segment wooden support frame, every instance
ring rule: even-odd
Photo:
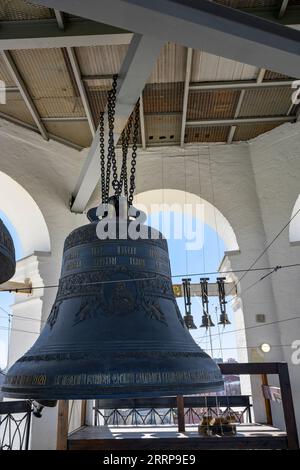
[[[292,392],[287,363],[281,362],[271,362],[269,363],[229,363],[219,364],[222,374],[227,375],[233,374],[234,375],[278,375],[281,390],[282,404],[286,429],[288,445],[288,449],[299,449],[299,443],[297,429],[297,425],[295,416]]]
[[[185,432],[185,423],[184,404],[184,398],[182,395],[178,395],[177,398],[177,403],[178,421],[178,432],[183,433]]]
[[[67,400],[59,400],[58,405],[58,411],[57,434],[57,443],[56,450],[67,450],[68,430],[69,407],[69,401]]]

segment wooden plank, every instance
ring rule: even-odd
[[[222,449],[287,449],[287,439],[286,435],[275,428],[248,424],[243,432],[243,426],[238,426],[238,436],[207,437],[198,435],[197,430],[197,426],[191,426],[187,427],[184,439],[179,436],[176,427],[166,426],[159,428],[155,426],[135,427],[129,425],[125,431],[124,427],[93,426],[81,428],[70,435],[68,441],[68,449],[73,450],[144,450],[179,450]],[[151,434],[151,438],[146,436]],[[116,434],[117,438],[113,435]]]
[[[177,408],[176,396],[171,397],[157,397],[147,398],[125,399],[97,399],[95,405],[97,409],[134,409],[153,408],[157,409],[162,408]],[[216,399],[219,407],[225,407],[229,406],[234,407],[250,407],[250,395],[219,396],[215,396],[184,396],[184,408],[211,407],[216,406]]]
[[[57,434],[57,445],[56,449],[59,450],[67,450],[68,432],[68,425],[69,405],[69,401],[67,400],[59,400],[58,405],[58,411]]]
[[[264,397],[265,407],[267,423],[271,425],[273,424],[272,413],[271,407],[270,400],[266,398],[265,394]],[[264,392],[264,387],[268,387],[268,379],[267,374],[262,374],[261,376],[262,382],[262,386]]]
[[[184,405],[184,399],[182,395],[178,395],[177,398],[177,403],[178,421],[178,432],[184,433],[185,431],[185,424]]]
[[[81,403],[81,426],[84,426],[86,423],[86,418],[87,404],[87,400],[82,400]]]
[[[278,363],[278,368],[279,380],[282,398],[282,404],[284,415],[287,434],[288,445],[289,449],[299,449],[299,444],[295,414],[294,410],[293,399],[290,381],[288,369],[288,365],[285,363]]]
[[[267,374],[278,374],[279,366],[281,364],[286,364],[284,363],[271,362],[267,363],[222,363],[218,364],[218,365],[223,375],[250,375],[254,374],[260,375],[264,373]]]

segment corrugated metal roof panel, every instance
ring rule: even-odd
[[[0,111],[10,116],[18,119],[26,123],[36,125],[20,93],[18,92],[8,92],[6,95],[6,104],[0,104]]]
[[[179,82],[183,82],[185,78],[186,59],[187,51],[186,47],[177,44],[171,43],[167,43],[162,49],[160,54],[157,60],[153,71],[147,83],[162,83]]]
[[[182,119],[180,115],[150,116],[145,115],[145,125],[146,141],[148,145],[159,143],[161,144],[168,143],[180,142],[181,122]]]
[[[256,137],[259,135],[269,131],[277,127],[283,123],[281,122],[277,122],[275,123],[271,123],[249,124],[238,125],[234,135],[234,141],[245,141]]]
[[[45,126],[49,133],[65,139],[71,142],[83,147],[87,147],[91,145],[92,138],[89,126],[87,122],[81,121],[76,121],[70,122],[63,121],[65,122],[44,122]]]
[[[184,82],[178,82],[176,83],[170,83],[148,84],[146,86],[143,93],[143,97],[144,113],[178,112],[182,112],[183,104]]]
[[[291,77],[284,75],[280,73],[268,70],[266,70],[264,78],[264,81],[271,80],[281,80],[290,79]]]
[[[185,134],[185,143],[200,142],[226,142],[227,140],[228,134],[231,128],[227,126],[211,126],[207,127],[187,127]]]
[[[48,97],[67,97],[74,96],[74,89],[61,49],[56,49],[53,48],[49,49],[19,50],[10,52],[25,82],[32,97],[36,99]]]
[[[35,50],[19,50],[11,52],[13,58],[32,98],[36,105],[41,117],[67,117],[71,116],[78,117],[85,116],[84,108],[76,87],[72,81],[66,65],[65,58],[61,49],[37,49]]]
[[[293,91],[291,88],[286,87],[276,88],[258,89],[246,90],[239,115],[241,117],[246,117],[276,115],[278,116],[286,114],[291,104],[291,95]]]
[[[187,116],[188,121],[189,120],[228,118],[234,117],[235,111],[240,94],[240,90],[219,90],[215,91],[191,91],[189,94]]]
[[[10,75],[5,63],[2,57],[0,55],[0,80],[2,80],[5,82],[6,86],[15,86],[15,84],[13,80]]]
[[[87,85],[85,86],[86,90],[88,99],[91,109],[95,125],[97,126],[99,122],[99,116],[101,112],[104,112],[106,106],[107,100],[107,92],[105,91],[99,90],[95,88],[91,88]]]
[[[33,100],[39,113],[42,118],[51,117],[85,117],[86,115],[80,97],[73,96],[69,97],[62,96],[64,97],[50,97],[35,99]]]
[[[238,80],[246,80],[255,79],[257,76],[258,68],[250,65],[245,64],[218,56],[199,50],[194,50],[193,55],[191,75],[191,82],[223,81]]]
[[[77,58],[82,75],[107,75],[119,73],[120,69],[128,48],[128,45],[113,45],[109,46],[79,47],[75,48]]]
[[[46,19],[54,17],[54,13],[51,9],[38,5],[33,4],[28,1],[24,0],[0,0],[0,21],[14,21],[21,20],[42,19]]]

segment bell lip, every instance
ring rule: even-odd
[[[5,398],[13,398],[39,400],[59,400],[104,399],[128,399],[141,398],[162,397],[182,395],[185,396],[197,395],[205,393],[224,391],[224,382],[221,378],[220,380],[209,384],[197,384],[189,386],[175,387],[161,387],[155,390],[152,390],[146,386],[142,389],[135,391],[133,387],[129,387],[123,391],[116,389],[109,391],[107,389],[106,393],[97,393],[96,388],[84,391],[83,390],[76,392],[72,386],[69,390],[57,391],[57,394],[54,393],[55,389],[50,392],[43,389],[44,393],[34,393],[25,390],[23,392],[15,390],[16,391],[10,391],[4,386],[1,390]]]

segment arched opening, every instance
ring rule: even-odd
[[[30,194],[18,183],[6,174],[0,171],[0,209],[8,218],[18,234],[22,249],[22,256],[25,257],[32,254],[37,251],[50,252],[50,235],[43,215],[40,209]]]
[[[31,195],[17,182],[5,173],[0,172],[0,216],[11,234],[15,245],[17,268],[13,281],[24,282],[26,277],[37,280],[38,284],[43,285],[38,272],[38,263],[33,263],[33,256],[38,253],[50,253],[50,235],[43,214]],[[28,301],[28,295],[22,294],[13,294],[9,292],[0,292],[0,368],[4,368],[7,364],[9,344],[14,343],[15,352],[12,352],[12,357],[19,356],[19,350],[25,349],[36,336],[36,331],[41,323],[39,319],[42,301],[40,297],[43,291],[31,296],[36,305],[25,308],[24,300]],[[35,316],[33,326],[26,316],[31,317]],[[31,311],[30,315],[26,314],[25,310]],[[12,342],[12,333],[14,337]]]
[[[195,194],[179,190],[169,189],[162,189],[142,192],[136,195],[135,200],[135,206],[146,208],[147,215],[160,210],[164,210],[164,205],[167,210],[184,214],[188,214],[192,217],[200,219],[202,223],[206,224],[216,231],[224,243],[227,252],[240,250],[239,248],[236,236],[230,223],[218,209],[209,202]]]
[[[199,283],[201,277],[209,278],[209,283],[215,283],[218,277],[224,277],[219,270],[224,255],[232,252],[236,252],[239,248],[235,234],[229,222],[217,208],[207,201],[194,194],[178,190],[165,189],[142,192],[135,197],[134,205],[148,214],[148,224],[162,231],[168,242],[173,284],[180,284],[183,277],[190,277],[192,283]],[[202,305],[200,297],[192,297],[192,312],[197,329],[190,331],[196,342],[209,354],[219,362],[231,360],[237,360],[236,341],[235,333],[229,334],[231,330],[235,330],[235,320],[230,301],[227,305],[227,312],[232,324],[225,327],[218,325],[220,314],[219,298],[215,296],[209,298],[209,312],[215,326],[208,330],[201,327],[202,321]],[[231,384],[230,393],[235,394],[241,393],[239,384]],[[184,298],[178,298],[177,302],[183,316],[184,314]]]

